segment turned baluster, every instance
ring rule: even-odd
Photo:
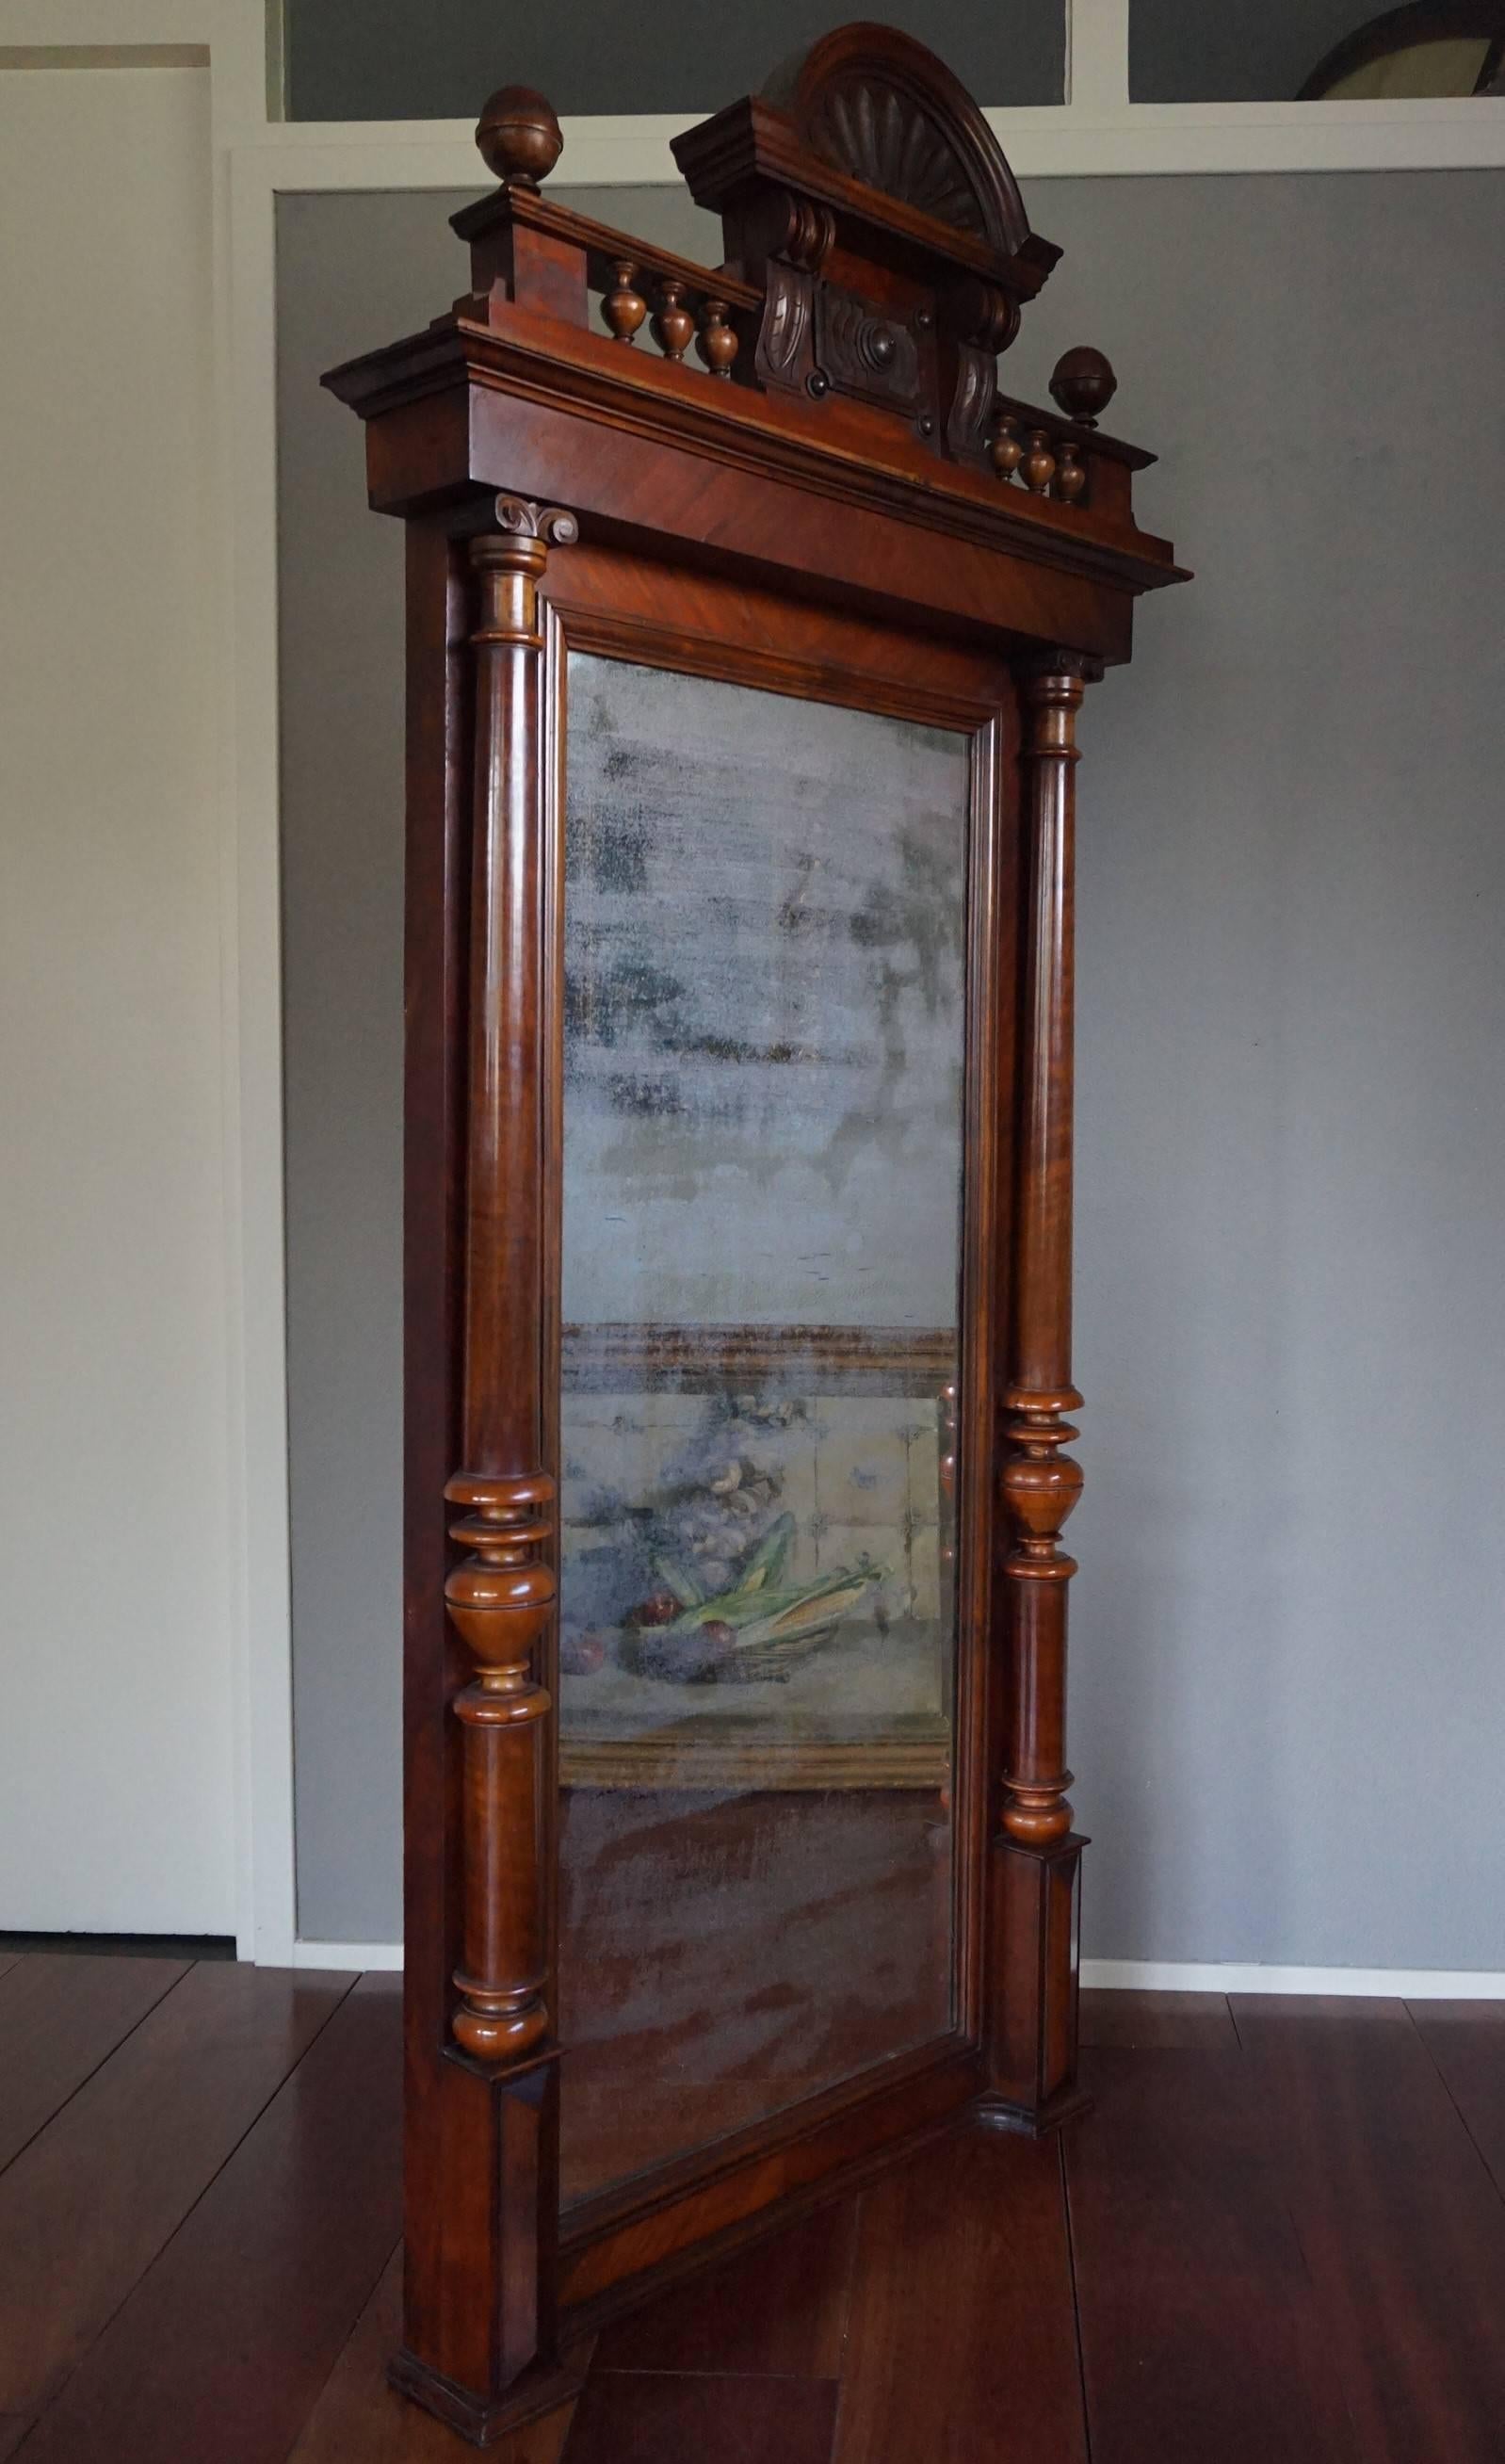
[[[1009,484],[1019,468],[1024,450],[1014,418],[999,411],[996,415],[988,450],[992,464],[1001,481]]]
[[[614,287],[601,300],[601,315],[616,341],[632,345],[648,313],[646,300],[636,288],[639,268],[633,260],[620,260],[613,263]]]
[[[1048,430],[1037,427],[1029,431],[1021,469],[1025,484],[1032,493],[1041,495],[1048,495],[1056,473],[1057,464]]]
[[[683,304],[684,282],[676,278],[665,277],[660,285],[659,305],[651,321],[651,332],[665,358],[671,363],[681,363],[695,332],[695,319],[690,310]]]
[[[703,302],[701,322],[696,341],[697,354],[711,375],[730,379],[731,365],[737,355],[739,338],[727,321],[730,312],[730,303],[720,298],[709,297]]]
[[[1086,488],[1087,473],[1081,461],[1079,447],[1071,440],[1060,440],[1059,457],[1056,479],[1056,493],[1060,500],[1072,504],[1080,500]]]
[[[554,1482],[545,1474],[492,1479],[462,1473],[447,1485],[446,1499],[473,1510],[449,1528],[453,1541],[475,1551],[450,1573],[445,1590],[450,1618],[477,1662],[477,1678],[455,1698],[454,1711],[464,1729],[463,1822],[463,1964],[452,1979],[461,1997],[452,2032],[466,2052],[491,2062],[530,2053],[548,2031],[543,1895],[539,1847],[543,1781],[541,1727],[553,1705],[533,1671],[555,1611],[556,1578],[541,1555],[554,1538]]]

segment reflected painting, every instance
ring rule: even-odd
[[[951,1769],[956,1578],[955,1491],[969,762],[965,737],[900,719],[575,653],[569,658],[566,814],[561,1632],[563,2174],[567,2201],[755,2123],[946,2032],[951,2013]]]

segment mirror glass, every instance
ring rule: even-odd
[[[969,746],[961,733],[572,651],[567,681],[560,1623],[562,2175],[567,2203],[752,2124],[946,2032],[952,2005],[951,1715],[955,1648],[954,1466],[961,1224]]]

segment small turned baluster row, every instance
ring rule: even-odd
[[[659,301],[649,330],[666,361],[682,364],[692,336],[698,356],[710,374],[728,379],[738,349],[738,338],[729,321],[730,302],[710,295],[702,300],[698,318],[684,301],[685,281],[681,278],[665,276],[659,284]],[[614,287],[602,297],[601,315],[615,340],[632,345],[648,315],[648,301],[637,286],[642,269],[631,259],[613,261]]]
[[[1043,496],[1051,495],[1069,505],[1080,502],[1087,490],[1087,473],[1078,442],[1066,437],[1053,440],[1051,431],[1041,425],[1029,428],[1021,438],[1018,423],[1010,412],[996,412],[988,452],[1000,480],[1009,484],[1017,473],[1029,492]],[[1117,381],[1110,363],[1101,352],[1084,344],[1066,351],[1058,363],[1049,384],[1052,397],[1072,424],[1091,429],[1116,390]]]
[[[994,470],[1002,482],[1011,483],[1016,473],[1029,492],[1043,497],[1052,495],[1071,505],[1080,500],[1088,480],[1078,444],[1066,438],[1054,444],[1049,430],[1040,426],[1028,429],[1021,438],[1017,421],[1011,414],[999,413],[995,419],[988,451]]]

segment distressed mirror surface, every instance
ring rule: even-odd
[[[562,2191],[566,2203],[738,2129],[946,2032],[952,2006],[952,1710],[956,1644],[955,1443],[961,1240],[969,738],[946,729],[572,651],[567,673],[560,1713]]]

